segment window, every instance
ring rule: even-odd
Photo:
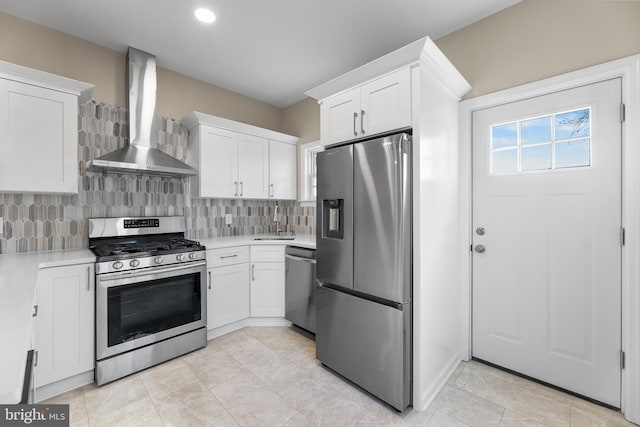
[[[315,141],[300,145],[300,164],[301,202],[311,202],[315,203],[317,192],[317,172],[316,161],[317,153],[324,150],[324,146],[320,145],[320,141]]]
[[[505,174],[521,172],[583,167],[591,165],[591,108],[582,108],[575,110],[537,117],[491,126],[491,174]]]

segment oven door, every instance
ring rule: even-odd
[[[132,271],[96,275],[96,358],[99,360],[144,346],[206,326],[206,260],[175,266],[155,267]]]

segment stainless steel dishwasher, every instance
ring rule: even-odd
[[[285,317],[294,324],[302,328],[315,334],[316,328],[316,310],[314,298],[314,288],[316,280],[316,269],[315,250],[291,246],[287,246],[285,252],[285,265],[286,269],[285,292]]]

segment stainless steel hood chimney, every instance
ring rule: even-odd
[[[197,175],[198,171],[185,163],[168,155],[157,148],[158,129],[156,115],[156,61],[154,56],[140,50],[129,47],[127,55],[127,78],[128,96],[127,103],[129,119],[129,144],[122,148],[97,158],[90,163],[88,170],[93,172],[98,171],[121,173],[179,176]]]

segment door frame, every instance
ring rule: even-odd
[[[633,159],[640,159],[640,54],[621,59],[463,101],[459,104],[460,142],[459,151],[460,173],[460,280],[461,310],[460,353],[464,361],[471,359],[472,261],[471,245],[472,240],[472,115],[474,111],[619,77],[622,79],[622,101],[625,105],[625,121],[622,127],[622,224],[626,231],[626,241],[622,249],[622,283],[621,287],[622,331],[622,348],[625,353],[625,368],[622,373],[621,410],[630,421],[640,424],[640,308],[640,248],[640,165],[633,163]]]

